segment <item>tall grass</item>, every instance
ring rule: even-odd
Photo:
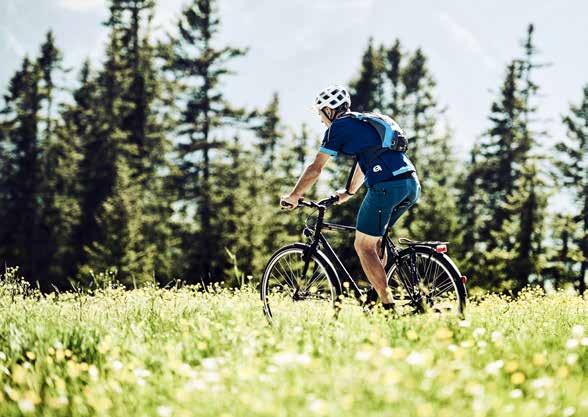
[[[189,288],[162,289],[144,288],[130,291],[114,288],[99,289],[92,294],[80,293],[42,296],[14,280],[0,285],[0,415],[87,416],[346,416],[588,416],[588,301],[566,292],[549,295],[530,290],[515,300],[490,295],[468,306],[466,320],[426,315],[389,319],[378,313],[367,316],[350,307],[336,320],[323,319],[319,311],[291,317],[270,328],[265,322],[257,293],[252,289],[199,291]]]

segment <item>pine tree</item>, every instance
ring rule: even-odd
[[[472,165],[466,179],[469,188],[463,198],[486,204],[476,208],[478,222],[469,221],[466,228],[466,240],[474,238],[468,264],[471,269],[467,273],[474,273],[487,288],[507,288],[517,292],[531,281],[539,282],[544,262],[543,234],[547,196],[545,181],[541,175],[542,158],[536,145],[537,139],[541,134],[533,129],[537,107],[533,104],[539,87],[533,82],[533,70],[542,66],[535,63],[536,50],[533,43],[533,28],[531,24],[524,43],[525,57],[511,62],[508,66],[498,99],[492,104],[490,117],[491,127],[485,134],[485,139],[480,145],[476,163]],[[462,212],[473,205],[470,201],[461,204]]]
[[[581,103],[570,107],[570,113],[562,119],[567,129],[567,140],[557,143],[556,148],[559,158],[554,162],[561,174],[560,181],[561,185],[572,191],[575,200],[579,205],[579,212],[576,217],[581,229],[581,236],[578,243],[582,253],[581,267],[576,280],[576,286],[583,295],[586,289],[588,261],[588,83],[583,90],[583,97]]]
[[[274,166],[276,146],[284,135],[281,130],[279,112],[279,97],[275,92],[270,102],[267,107],[259,116],[259,124],[253,127],[258,139],[257,146],[259,150],[260,158],[264,165],[266,171],[270,169]]]
[[[187,277],[211,279],[215,274],[223,272],[219,264],[224,257],[224,248],[219,246],[219,228],[215,226],[216,214],[212,209],[211,168],[211,154],[213,150],[224,146],[225,142],[218,134],[231,123],[243,118],[245,112],[229,105],[220,87],[220,82],[229,71],[226,64],[231,60],[244,55],[246,50],[232,47],[215,47],[214,42],[217,37],[220,23],[215,0],[196,0],[183,10],[178,26],[179,38],[170,37],[167,53],[170,69],[183,80],[185,107],[182,112],[180,134],[182,140],[177,149],[179,160],[179,185],[182,189],[185,202],[189,205],[196,204],[198,227],[194,234],[189,234],[185,246]]]
[[[38,133],[42,100],[40,85],[41,74],[36,63],[25,57],[20,68],[10,80],[8,92],[4,97],[6,106],[2,109],[3,150],[6,166],[3,170],[2,184],[0,190],[3,194],[2,199],[7,205],[0,208],[4,225],[0,230],[0,247],[2,260],[7,264],[21,267],[23,275],[30,280],[36,280],[41,271],[39,258],[42,253],[39,232],[42,197],[39,187],[41,180],[41,146]]]
[[[465,271],[473,271],[480,262],[480,254],[483,250],[479,248],[481,241],[480,234],[483,224],[486,220],[487,211],[486,209],[489,205],[488,193],[481,192],[481,185],[485,168],[481,160],[481,148],[479,142],[476,142],[470,152],[470,159],[460,176],[456,187],[460,194],[457,200],[457,204],[459,225],[462,231],[460,244],[457,248],[458,252],[458,257],[461,261]]]
[[[481,156],[484,161],[484,166],[481,170],[480,192],[486,192],[489,198],[486,219],[480,232],[480,239],[484,242],[488,242],[488,249],[492,250],[503,243],[495,241],[492,237],[492,231],[501,229],[503,224],[508,218],[508,211],[502,204],[514,191],[516,178],[515,165],[521,157],[518,151],[521,134],[521,115],[524,104],[520,97],[520,89],[516,63],[512,62],[507,68],[506,76],[500,92],[500,98],[492,104],[490,120],[493,125],[486,133],[488,140],[481,144]]]
[[[390,86],[388,95],[389,99],[386,104],[384,112],[395,119],[398,122],[402,124],[404,112],[401,100],[403,92],[402,91],[402,81],[401,77],[402,63],[402,51],[400,41],[397,39],[392,47],[385,51],[385,71],[386,79]]]
[[[420,47],[408,58],[408,62],[402,71],[403,95],[402,99],[407,115],[402,127],[408,135],[411,159],[420,175],[424,177],[429,176],[428,161],[421,153],[428,151],[427,144],[433,138],[438,121],[438,117],[443,112],[439,108],[434,96],[435,82],[432,77],[427,66],[427,59]]]
[[[46,140],[49,140],[52,133],[52,121],[53,101],[55,85],[54,77],[55,75],[55,71],[61,69],[62,61],[62,52],[56,47],[54,35],[52,31],[49,31],[46,35],[46,39],[41,48],[41,53],[38,62],[42,74],[43,86],[43,93],[46,99],[45,133]]]
[[[575,283],[580,284],[578,279],[580,275],[583,258],[582,250],[579,244],[582,240],[582,225],[574,215],[558,213],[552,216],[550,227],[550,239],[552,243],[546,250],[546,256],[547,266],[543,269],[543,273],[547,281],[551,281],[554,288],[560,288],[570,283]]]
[[[546,182],[541,175],[540,167],[544,158],[539,152],[537,145],[539,138],[547,134],[534,128],[537,124],[536,116],[538,108],[535,103],[539,88],[533,79],[536,70],[547,66],[536,62],[538,51],[534,43],[534,25],[530,24],[527,29],[527,35],[523,43],[524,51],[524,58],[520,60],[520,77],[523,86],[521,94],[523,104],[522,119],[522,135],[517,151],[519,185],[517,189],[517,194],[525,198],[521,203],[518,213],[520,225],[517,241],[518,245],[517,258],[510,270],[510,274],[516,281],[514,290],[518,291],[530,282],[542,283],[541,273],[545,265],[545,260],[543,244],[546,214],[547,200]]]
[[[455,167],[457,162],[451,151],[451,130],[447,127],[441,129],[441,121],[444,111],[437,103],[435,88],[436,84],[429,70],[426,57],[420,47],[409,57],[405,66],[400,68],[401,86],[394,86],[395,90],[401,90],[402,94],[396,101],[401,101],[403,110],[399,115],[399,121],[409,139],[409,149],[407,153],[417,169],[422,188],[421,198],[417,207],[413,208],[401,219],[413,238],[447,240],[454,242],[458,241],[455,184],[457,179]]]
[[[65,128],[69,135],[78,138],[79,144],[80,159],[77,165],[78,169],[77,192],[80,209],[80,218],[74,230],[74,239],[76,250],[72,267],[71,277],[77,275],[81,267],[86,272],[91,268],[89,264],[88,248],[95,243],[104,242],[107,236],[99,224],[98,214],[102,205],[112,194],[116,177],[115,156],[117,152],[117,147],[110,135],[113,106],[111,99],[112,95],[107,91],[105,81],[115,75],[102,72],[98,77],[92,76],[91,64],[87,61],[83,64],[79,77],[79,86],[73,93],[74,102],[70,105],[65,106],[62,112]]]
[[[384,59],[381,53],[383,48],[374,48],[373,43],[373,39],[370,38],[367,48],[364,53],[362,58],[362,62],[358,78],[354,80],[350,83],[350,90],[353,110],[360,112],[369,112],[383,109],[383,105],[382,101],[384,84]]]
[[[92,123],[82,133],[82,158],[80,170],[82,216],[76,234],[82,251],[79,255],[80,270],[83,275],[89,271],[116,265],[120,280],[130,285],[157,279],[164,281],[171,275],[172,200],[166,193],[164,174],[167,170],[166,154],[169,146],[162,114],[162,83],[155,64],[155,50],[150,41],[150,25],[154,8],[153,0],[109,0],[109,18],[105,24],[110,30],[105,64],[95,80],[90,77],[88,68],[84,68],[81,87],[77,92],[78,109],[71,109],[70,123],[75,130],[84,129],[78,122],[82,120]],[[88,100],[91,96],[101,104],[94,114],[88,114]],[[118,238],[124,244],[110,252],[106,243]],[[121,259],[133,260],[130,264],[121,264]],[[123,248],[132,252],[122,253]]]
[[[44,237],[39,241],[44,247],[41,253],[43,258],[41,262],[44,273],[44,287],[67,288],[75,252],[73,238],[75,224],[79,221],[79,209],[76,182],[78,172],[79,150],[78,138],[74,135],[70,135],[60,118],[53,114],[55,91],[62,89],[55,81],[56,76],[63,72],[61,51],[57,48],[52,32],[48,32],[41,49],[37,64],[42,75],[40,86],[43,107],[46,108],[43,126],[40,167],[41,175],[42,203],[40,209],[40,234]]]

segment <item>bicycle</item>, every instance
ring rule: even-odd
[[[303,310],[312,315],[325,309],[313,309],[310,304],[322,305],[328,301],[334,308],[330,310],[337,316],[344,301],[350,299],[367,310],[377,302],[377,294],[373,288],[360,288],[323,234],[322,230],[355,231],[355,227],[325,222],[325,213],[338,199],[337,195],[317,202],[299,199],[299,208],[305,207],[317,209],[318,213],[315,224],[310,226],[308,218],[302,233],[311,243],[300,242],[287,245],[279,249],[270,257],[263,274],[260,286],[260,295],[265,316],[272,325],[275,321],[277,311],[286,317],[294,306],[301,305]],[[395,311],[399,314],[432,312],[443,313],[452,312],[463,318],[467,296],[466,285],[467,280],[447,254],[448,242],[430,241],[413,241],[401,238],[398,243],[406,248],[397,248],[388,235],[390,228],[388,226],[381,241],[380,256],[385,267],[388,285],[392,292]]]

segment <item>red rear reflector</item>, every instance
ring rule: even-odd
[[[435,247],[435,251],[438,253],[446,253],[447,251],[447,246],[445,245],[438,245]]]
[[[467,285],[468,279],[466,276],[461,276],[462,283],[465,285],[466,283]]]

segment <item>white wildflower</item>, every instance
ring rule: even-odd
[[[543,378],[538,378],[532,381],[531,385],[532,385],[534,389],[538,389],[547,388],[551,387],[553,385],[553,381],[551,378],[547,377],[541,377]]]
[[[204,358],[201,363],[202,367],[209,370],[216,369],[218,368],[219,361],[217,358],[211,357],[209,358]]]
[[[358,351],[355,356],[355,359],[361,361],[368,361],[371,357],[371,352],[369,351]]]
[[[23,400],[18,401],[18,406],[20,409],[22,413],[30,413],[34,411],[35,409],[35,405],[30,400],[26,399],[21,399]]]
[[[577,338],[581,338],[584,334],[584,327],[581,325],[574,325],[572,329],[572,336],[573,336]]]
[[[467,320],[462,320],[458,322],[459,326],[459,327],[466,328],[470,327],[471,323]]]
[[[488,374],[494,375],[498,375],[500,371],[500,370],[504,365],[504,361],[502,360],[497,360],[486,365],[485,370]]]
[[[118,360],[116,360],[112,362],[111,366],[113,370],[118,371],[122,370],[124,367],[124,365]]]
[[[497,343],[502,341],[503,339],[503,335],[501,332],[497,331],[493,331],[491,335],[491,338],[492,342]]]
[[[92,380],[97,380],[98,376],[99,376],[99,372],[96,366],[92,364],[92,365],[89,366],[88,370],[88,374]]]
[[[138,378],[146,378],[150,376],[151,374],[151,372],[143,368],[136,368],[134,371],[135,376]]]
[[[427,369],[429,370],[425,371],[425,377],[431,379],[435,378],[438,374],[438,372],[436,370],[432,369]]]
[[[311,362],[311,358],[306,354],[299,354],[292,352],[285,351],[278,353],[273,356],[272,361],[277,365],[283,366],[297,364],[306,365]]]
[[[566,363],[569,365],[573,365],[577,362],[578,358],[578,354],[574,353],[570,354],[568,354],[566,358]]]
[[[161,417],[171,417],[172,413],[172,408],[168,406],[158,406],[156,410],[158,415]]]
[[[473,331],[473,336],[476,338],[478,338],[482,336],[486,333],[486,329],[484,328],[479,328],[481,327],[477,328]]]
[[[205,381],[209,383],[215,383],[220,382],[221,378],[219,374],[220,373],[209,371],[211,372],[205,372],[202,376],[204,380]]]
[[[580,342],[581,345],[584,346],[588,346],[588,337],[583,337]]]
[[[568,339],[566,343],[566,348],[570,350],[576,349],[579,345],[579,341],[576,339]]]
[[[296,362],[302,365],[306,365],[310,364],[311,360],[310,356],[306,354],[299,354],[301,355],[297,355]]]
[[[391,357],[393,353],[393,349],[391,347],[385,346],[380,349],[380,354],[384,357]]]
[[[511,398],[516,399],[521,398],[523,394],[522,390],[518,389],[515,389],[511,391],[510,396]]]
[[[5,361],[7,358],[6,354],[4,352],[0,351],[0,360]]]
[[[420,353],[415,351],[416,352],[411,352],[406,359],[406,362],[411,365],[414,365],[419,366],[424,364],[425,360],[425,359],[424,355]]]
[[[207,387],[206,386],[205,382],[199,379],[191,379],[184,385],[184,389],[188,392],[192,392],[198,390],[203,390]]]
[[[324,415],[327,414],[328,408],[326,402],[322,400],[318,399],[312,399],[310,402],[308,407],[310,412],[320,415]]]
[[[563,415],[566,417],[569,417],[575,414],[576,410],[573,406],[568,406],[570,407],[566,407],[563,411]]]

